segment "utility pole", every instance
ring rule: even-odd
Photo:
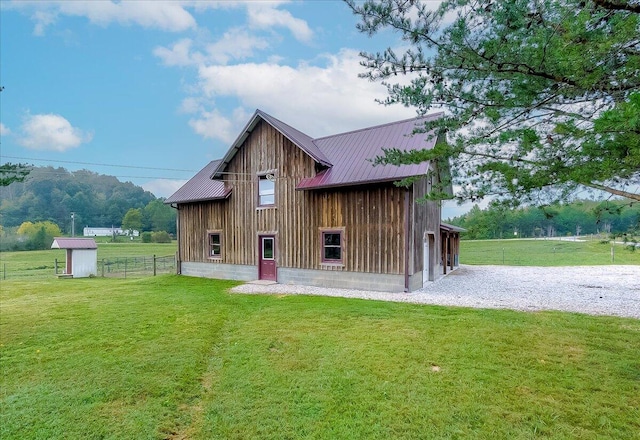
[[[75,213],[73,212],[71,213],[72,227],[72,237],[76,236],[75,235]]]

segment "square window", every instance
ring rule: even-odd
[[[322,262],[329,263],[342,263],[343,245],[342,231],[322,231]]]
[[[216,232],[214,233],[208,233],[208,258],[222,259],[221,233]]]
[[[259,193],[258,206],[268,206],[275,205],[275,181],[272,174],[259,176],[258,195]]]

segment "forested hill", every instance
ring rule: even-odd
[[[55,223],[65,232],[70,232],[71,224],[71,212],[75,213],[75,229],[81,233],[83,226],[102,227],[120,227],[127,211],[132,208],[144,209],[152,202],[157,200],[153,194],[129,182],[123,183],[115,177],[84,170],[70,172],[63,168],[45,167],[34,167],[24,182],[15,182],[5,187],[0,187],[0,224],[4,227],[17,226],[26,221],[36,222],[49,220]]]
[[[492,206],[483,210],[476,205],[466,214],[446,221],[462,227],[468,230],[462,236],[469,239],[520,238],[537,237],[583,235],[602,233],[609,234],[628,234],[636,236],[640,233],[640,204],[625,200],[599,202],[595,201],[579,201],[567,204],[561,204],[543,207],[526,207],[519,209],[511,210],[498,206]]]

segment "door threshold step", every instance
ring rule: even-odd
[[[273,285],[278,283],[276,281],[268,280],[255,280],[253,281],[246,282],[248,283],[246,284],[263,285]]]

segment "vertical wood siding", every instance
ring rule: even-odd
[[[223,230],[222,263],[258,265],[257,242],[259,233],[272,233],[276,235],[277,267],[399,274],[404,273],[404,195],[405,189],[389,184],[319,191],[296,191],[295,187],[302,178],[315,175],[315,162],[305,153],[264,121],[257,125],[228,166],[224,178],[233,188],[231,195],[227,200],[185,204],[179,205],[180,225],[180,254],[183,261],[202,262],[210,261],[207,257],[206,230]],[[344,228],[343,265],[326,265],[321,263],[321,228]],[[257,206],[258,173],[274,172],[276,179],[275,194],[277,206],[262,208]]]
[[[431,170],[431,177],[427,176],[413,183],[413,190],[414,198],[412,201],[412,206],[413,210],[412,215],[413,221],[411,262],[410,269],[410,274],[412,274],[424,269],[424,232],[429,231],[435,233],[435,245],[436,249],[440,249],[440,232],[441,202],[437,201],[421,201],[431,190],[429,179],[433,179],[433,184],[439,183],[437,170],[432,165]],[[439,251],[434,254],[440,256]]]

